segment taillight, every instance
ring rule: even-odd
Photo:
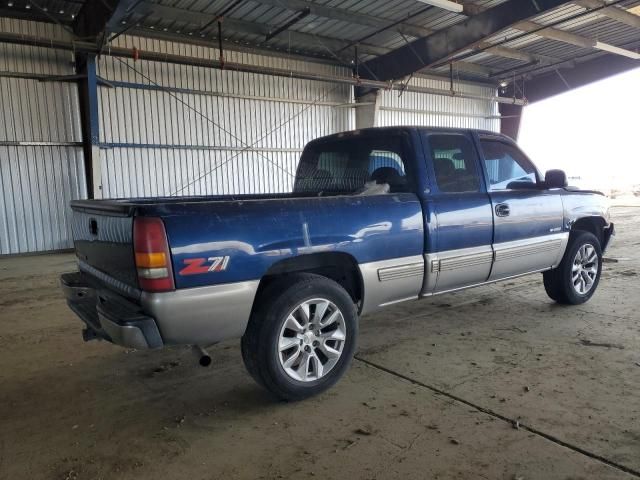
[[[137,269],[139,284],[142,290],[151,292],[161,292],[175,289],[171,264],[171,260],[167,238],[163,222],[160,218],[150,217],[136,217],[134,221],[133,234],[134,240],[135,262]]]

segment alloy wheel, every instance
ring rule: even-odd
[[[346,337],[346,326],[342,311],[332,302],[323,298],[315,298],[304,301],[291,311],[284,322],[278,338],[278,358],[281,366],[288,376],[297,381],[309,382],[317,380],[325,376],[334,368],[341,356],[344,348]]]

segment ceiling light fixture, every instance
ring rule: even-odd
[[[449,0],[419,0],[420,2],[450,11],[456,13],[463,13],[463,5],[457,3]]]
[[[508,86],[508,82],[506,80],[502,80],[501,82],[500,80],[500,84],[499,82],[500,87],[504,88]]]
[[[600,50],[634,59],[635,60],[640,60],[640,54],[626,49],[621,48],[608,44],[602,42],[596,41],[593,48]]]

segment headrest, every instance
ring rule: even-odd
[[[398,183],[400,176],[398,172],[395,168],[391,167],[380,167],[375,170],[371,175],[371,180],[379,184],[385,183],[390,184]]]
[[[437,176],[443,175],[447,175],[445,176],[451,175],[455,173],[455,167],[452,160],[448,158],[443,157],[439,157],[434,159],[434,165],[436,172]]]

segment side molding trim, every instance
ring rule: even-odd
[[[419,296],[423,282],[425,265],[423,255],[404,257],[367,263],[359,265],[364,287],[364,298],[360,314],[370,313],[384,306],[402,301],[415,299]]]
[[[497,280],[530,271],[552,268],[558,265],[564,255],[569,235],[568,231],[537,237],[494,244],[494,262],[489,280]]]

